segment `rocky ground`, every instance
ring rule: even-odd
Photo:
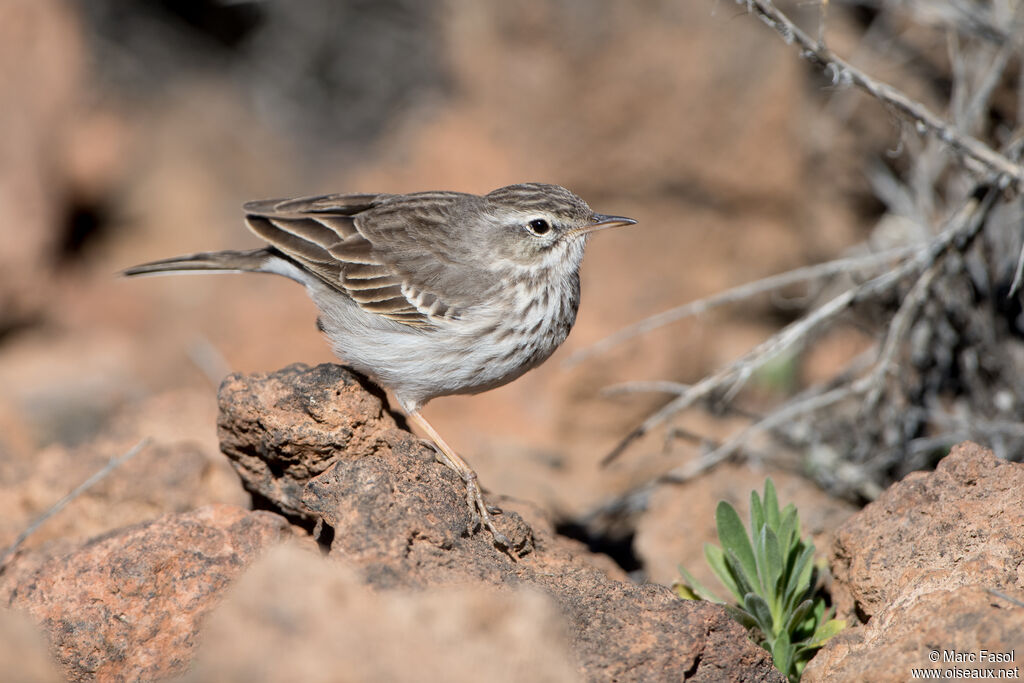
[[[167,3],[139,3],[139,15],[113,13],[107,3],[11,0],[0,8],[0,93],[0,125],[0,366],[0,546],[5,546],[71,489],[146,437],[146,447],[32,534],[0,574],[0,663],[16,680],[148,680],[180,675],[196,680],[356,680],[782,680],[768,659],[717,606],[679,602],[668,589],[680,563],[711,584],[700,547],[714,538],[713,506],[723,498],[741,510],[769,473],[834,568],[830,593],[852,628],[819,653],[808,679],[903,680],[934,651],[1011,650],[1021,639],[1020,467],[968,444],[955,450],[934,473],[912,475],[864,509],[829,497],[795,471],[764,463],[729,462],[683,485],[662,485],[601,555],[559,532],[578,533],[587,513],[637,484],[697,456],[696,444],[651,436],[606,470],[596,463],[661,398],[640,393],[610,399],[600,391],[614,382],[645,379],[689,382],[754,345],[788,316],[784,303],[764,301],[651,333],[569,369],[567,355],[646,315],[742,282],[840,254],[868,233],[874,214],[859,167],[864,140],[884,152],[898,136],[824,116],[799,62],[755,21],[701,4],[526,2],[510,7],[464,2],[376,5],[409,21],[332,14],[345,40],[291,17],[263,16],[264,28],[235,43],[209,17],[165,17]],[[385,395],[336,365],[314,327],[315,311],[298,287],[273,277],[213,277],[124,281],[116,271],[139,262],[192,251],[255,245],[238,218],[242,200],[335,191],[487,190],[524,179],[557,182],[578,191],[598,210],[637,217],[637,229],[599,235],[588,248],[579,321],[562,351],[516,383],[481,395],[437,400],[425,414],[476,468],[517,548],[503,553],[472,527],[460,484],[389,410]],[[801,357],[794,381],[816,381],[865,348],[867,337],[852,324]],[[302,78],[321,46],[348,43],[374,59],[331,64],[324,79],[364,95],[339,104]],[[720,437],[735,421],[698,408],[677,425]]]
[[[397,424],[376,389],[338,365],[315,366],[294,365],[274,373],[229,377],[220,389],[220,447],[260,509],[228,504],[209,505],[124,527],[78,544],[56,542],[16,555],[2,575],[3,628],[32,655],[7,670],[19,680],[106,680],[150,680],[185,674],[188,680],[339,680],[433,680],[615,680],[780,681],[769,657],[716,605],[678,600],[665,585],[632,583],[614,563],[557,534],[537,507],[495,494],[500,528],[515,545],[502,551],[473,524],[460,479],[436,460],[434,452]],[[932,473],[913,475],[840,525],[831,544],[832,592],[839,613],[852,625],[819,653],[806,674],[808,680],[903,680],[934,651],[1009,653],[1020,645],[1024,611],[1011,595],[1021,593],[1024,544],[1018,536],[1024,513],[1018,494],[1024,482],[1024,466],[999,460],[975,444],[963,444]],[[26,630],[24,615],[44,633],[59,668],[50,667],[38,635]],[[159,480],[145,472],[138,483],[144,487]],[[672,553],[669,542],[650,551]]]

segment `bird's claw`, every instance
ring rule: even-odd
[[[510,550],[514,547],[509,538],[499,531],[493,522],[491,515],[501,513],[500,509],[488,506],[484,500],[474,472],[474,476],[465,478],[465,483],[467,491],[467,502],[471,509],[473,529],[483,527],[487,529],[496,544]]]

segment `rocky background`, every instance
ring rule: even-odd
[[[470,671],[494,680],[723,680],[779,680],[769,661],[717,607],[678,603],[667,590],[681,563],[709,583],[700,547],[714,536],[714,503],[725,498],[739,507],[769,473],[836,568],[835,604],[856,628],[823,654],[812,675],[839,680],[903,680],[932,647],[977,648],[979,623],[997,624],[988,649],[1013,646],[1022,608],[994,594],[1024,597],[1019,527],[994,512],[1021,515],[1012,491],[1021,467],[968,447],[946,468],[901,485],[836,531],[871,495],[829,496],[804,476],[793,458],[729,462],[690,482],[656,488],[642,512],[595,524],[595,509],[698,454],[701,444],[652,434],[607,469],[597,462],[664,397],[643,393],[609,397],[601,390],[620,381],[661,380],[690,383],[739,355],[792,318],[800,300],[767,297],[648,333],[569,369],[569,355],[648,315],[759,277],[839,256],[873,234],[883,210],[863,169],[899,146],[901,132],[874,103],[834,89],[770,31],[729,3],[576,1],[152,2],[5,0],[0,5],[0,501],[0,545],[5,546],[71,489],[145,437],[145,448],[32,534],[1,574],[3,664],[18,662],[25,679],[132,680],[187,674],[195,680],[330,680],[341,669],[357,680],[467,679]],[[569,341],[547,364],[510,385],[479,396],[438,399],[424,413],[475,468],[523,542],[517,558],[498,553],[459,516],[458,486],[393,418],[373,390],[341,375],[315,327],[315,310],[299,287],[278,277],[224,276],[123,280],[116,272],[139,262],[196,251],[257,246],[240,221],[240,204],[248,199],[322,193],[450,189],[480,193],[522,180],[571,187],[599,211],[633,216],[638,227],[598,235],[587,249],[580,316]],[[803,353],[781,381],[754,384],[751,407],[829,376],[873,341],[855,321]],[[266,475],[297,496],[257,495],[257,512],[227,453],[298,451],[315,432],[323,461]],[[362,410],[375,425],[367,450],[333,451],[331,423]],[[910,537],[925,533],[937,544],[893,556],[877,510],[899,509]],[[859,6],[839,6],[829,20],[832,46],[854,48],[869,18]],[[675,426],[721,439],[738,421],[702,406]],[[302,397],[311,391],[343,402],[313,420]],[[898,622],[897,616],[940,612],[968,615],[947,624]],[[925,585],[898,570],[938,558]],[[242,429],[241,408],[254,405],[268,423]],[[420,668],[401,669],[394,643],[407,643]],[[879,642],[903,654],[883,661],[867,655]],[[875,570],[880,562],[895,578],[883,587]],[[960,509],[967,488],[981,501]]]

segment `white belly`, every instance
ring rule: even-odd
[[[363,311],[350,302],[340,302],[335,297],[325,307],[323,298],[314,296],[323,313],[323,326],[337,356],[357,370],[372,377],[391,390],[408,407],[417,407],[438,396],[481,392],[508,383],[546,360],[566,338],[575,320],[578,301],[578,283],[570,282],[535,301],[516,291],[511,312],[501,316],[495,315],[496,305],[467,309],[460,320],[450,321],[435,329],[409,327]],[[509,305],[499,307],[509,311]]]

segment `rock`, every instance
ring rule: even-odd
[[[249,375],[234,374],[225,379],[220,388],[218,430],[222,451],[234,466],[247,490],[259,499],[265,499],[285,514],[303,520],[316,519],[302,501],[304,485],[335,463],[343,453],[346,459],[357,460],[389,447],[386,436],[396,439],[397,426],[391,415],[386,412],[378,389],[342,366],[324,364],[310,370],[305,364],[294,364],[276,373]]]
[[[444,588],[429,592],[409,590],[373,591],[354,570],[288,544],[274,549],[254,564],[231,590],[223,605],[214,612],[205,628],[195,666],[186,681],[243,681],[250,683],[292,680],[310,683],[344,680],[363,681],[444,681],[471,683],[477,681],[530,681],[545,682],[582,680],[572,662],[565,625],[552,599],[539,591],[525,587],[501,589],[482,585]]]
[[[121,464],[101,481],[74,499],[65,511],[51,518],[28,539],[22,550],[36,549],[56,539],[77,544],[128,525],[149,521],[169,512],[184,512],[210,502],[244,504],[248,501],[233,472],[223,463],[212,463],[211,457],[223,458],[215,452],[207,453],[192,443],[153,441],[131,459]],[[137,441],[107,438],[72,448],[54,444],[37,451],[32,462],[33,469],[2,480],[0,484],[0,538],[4,547],[35,519],[77,486],[107,465],[110,459],[128,452]],[[1,455],[0,463],[7,464]]]
[[[29,574],[13,572],[18,581],[2,585],[8,605],[31,616],[48,634],[51,646],[68,680],[152,680],[184,672],[194,651],[199,623],[221,599],[223,591],[263,549],[279,540],[288,531],[284,518],[267,512],[251,512],[230,505],[213,505],[185,514],[170,515],[99,537],[67,555],[50,560]]]
[[[840,528],[834,548],[832,566],[836,578],[835,599],[840,614],[865,622],[900,600],[966,585],[982,585],[1010,592],[1024,588],[1024,578],[1018,569],[1024,565],[1024,499],[1024,465],[1000,460],[992,452],[971,442],[957,445],[933,472],[913,472]]]
[[[575,657],[587,680],[610,681],[785,681],[784,677],[771,667],[770,656],[750,640],[745,631],[718,606],[707,602],[681,601],[666,588],[653,584],[642,585],[609,580],[595,571],[573,567],[573,557],[556,557],[547,564],[519,574],[522,582],[536,584],[551,594],[568,620]]]
[[[781,680],[769,658],[721,608],[711,604],[680,601],[666,587],[626,583],[620,571],[609,577],[579,544],[557,536],[535,510],[489,496],[505,510],[497,519],[503,532],[520,541],[513,552],[501,552],[486,532],[474,530],[462,480],[435,459],[433,451],[396,425],[378,398],[360,389],[362,379],[337,366],[322,365],[313,369],[295,364],[275,374],[230,377],[222,387],[220,430],[224,450],[267,507],[280,507],[292,517],[318,526],[321,547],[376,588],[405,591],[410,588],[497,587],[541,591],[556,605],[566,626],[575,665],[587,680]],[[344,450],[330,446],[335,440],[348,446]]]
[[[408,433],[395,430],[387,447],[355,460],[341,459],[329,470],[307,482],[302,501],[332,532],[331,550],[368,568],[381,567],[383,572],[369,571],[368,579],[389,585],[396,569],[400,567],[404,584],[429,584],[434,579],[423,572],[458,545],[470,551],[471,561],[460,563],[448,571],[476,578],[491,574],[502,564],[488,533],[477,533],[461,477],[437,461],[433,452]],[[521,557],[535,550],[532,530],[514,510],[506,509],[497,519],[496,524],[513,542],[512,553]]]
[[[783,681],[767,654],[718,605],[680,601],[665,586],[631,584],[574,541],[557,536],[537,508],[491,495],[505,510],[497,517],[503,531],[518,541],[514,549],[497,549],[488,533],[475,529],[462,481],[387,413],[378,390],[364,391],[364,380],[337,366],[293,366],[276,373],[228,378],[220,394],[222,446],[262,507],[282,510],[286,516],[227,505],[210,506],[109,533],[52,559],[33,551],[19,555],[0,577],[0,597],[43,627],[65,675],[72,680],[153,680],[185,673],[211,615],[208,644],[192,680],[312,680],[348,671],[355,680],[504,680]],[[227,590],[262,550],[278,542],[292,528],[309,549],[297,560],[294,549],[272,558],[240,584],[223,611],[217,609]],[[302,529],[314,531],[319,548]]]
[[[847,629],[832,640],[812,659],[804,673],[803,681],[857,681],[902,682],[910,679],[912,669],[959,669],[959,676],[939,671],[935,678],[972,677],[969,668],[981,669],[985,678],[984,670],[995,670],[993,677],[1020,678],[1021,646],[1024,642],[1024,608],[1006,601],[977,586],[966,586],[953,590],[927,593],[883,612],[867,625]],[[1003,654],[1013,652],[1013,660],[1002,663],[988,661],[983,652]],[[965,656],[975,661],[964,661]]]
[[[222,452],[227,456],[260,507],[272,509],[310,526],[325,522],[336,530],[335,539],[347,555],[391,552],[377,546],[391,541],[404,550],[418,540],[430,540],[449,547],[456,535],[471,537],[471,519],[462,482],[452,470],[437,464],[434,452],[398,425],[388,410],[381,391],[367,380],[338,365],[322,364],[314,368],[296,363],[274,374],[232,375],[225,380],[218,395],[221,409],[218,424]],[[530,552],[529,529],[514,512],[498,519],[505,533],[518,541],[517,553]],[[430,516],[430,511],[440,507],[449,513],[446,519]],[[383,526],[400,533],[380,535]]]
[[[1024,526],[1024,465],[1000,460],[992,452],[971,442],[956,446],[933,472],[913,472],[840,527],[832,552],[833,594],[838,613],[854,625],[823,648],[805,671],[804,681],[908,680],[911,668],[984,668],[1020,670],[1017,662],[993,663],[978,661],[981,650],[1005,654],[1024,645],[1024,608],[1011,601],[1024,599],[1024,537],[1020,534]],[[956,652],[976,660],[955,662]]]

